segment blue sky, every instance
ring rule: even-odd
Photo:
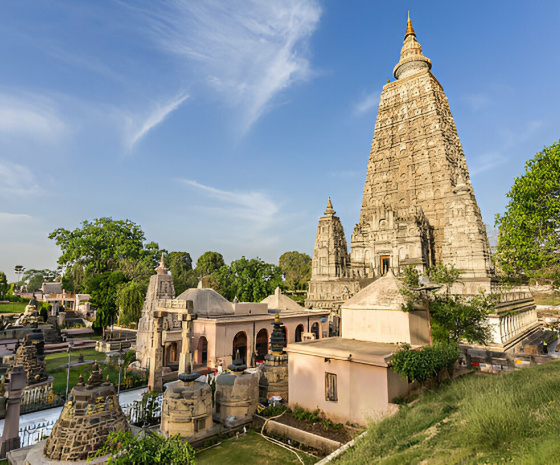
[[[142,227],[147,237],[168,250],[189,251],[194,260],[207,249],[221,252],[228,261],[245,255],[276,263],[282,252],[296,250],[312,254],[317,224],[329,196],[344,225],[348,242],[358,217],[380,93],[399,58],[409,8],[418,39],[448,97],[485,222],[493,225],[495,213],[503,212],[514,177],[523,172],[525,161],[559,138],[560,114],[558,24],[560,20],[559,1],[438,2],[301,0],[271,1],[96,1],[54,0],[47,2],[21,0],[3,3],[0,14],[0,268],[13,280],[13,267],[19,263],[27,268],[55,268],[59,250],[47,234],[59,227],[74,229],[84,220],[107,216],[134,221]]]

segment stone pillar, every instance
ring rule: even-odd
[[[163,390],[162,371],[163,356],[162,339],[163,318],[168,314],[162,311],[154,311],[154,331],[150,359],[150,369],[148,383],[152,390],[160,392]]]
[[[191,343],[193,331],[193,321],[198,317],[194,313],[193,301],[186,300],[186,313],[179,314],[178,318],[182,323],[182,348],[179,360],[179,373],[184,373],[189,374],[192,372],[191,355],[192,350]]]
[[[21,365],[16,365],[8,375],[9,379],[7,388],[8,396],[6,414],[3,433],[0,444],[0,457],[5,459],[7,452],[20,447],[19,426],[21,394],[27,383],[27,376]]]

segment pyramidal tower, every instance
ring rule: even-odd
[[[336,212],[329,197],[324,215],[319,220],[312,262],[312,276],[306,301],[306,306],[316,308],[330,308],[343,302],[360,289],[358,283],[349,276],[350,260],[344,230],[339,217],[335,216]]]
[[[451,264],[462,271],[462,278],[486,278],[494,275],[487,235],[471,184],[464,154],[444,90],[431,71],[432,63],[423,53],[409,17],[400,59],[392,72],[396,80],[385,85],[382,91],[368,165],[360,218],[352,236],[351,266],[354,274],[372,278],[382,275],[389,269],[398,269],[409,264],[423,269],[437,263]]]
[[[486,232],[470,181],[466,161],[444,90],[431,71],[432,63],[423,53],[409,17],[399,60],[393,71],[394,80],[383,87],[368,164],[359,223],[355,226],[351,239],[351,252],[348,258],[343,228],[330,203],[319,221],[313,258],[312,272],[306,306],[314,308],[331,309],[331,335],[337,335],[341,304],[367,286],[375,279],[392,271],[396,275],[410,265],[422,272],[431,266],[441,263],[454,266],[461,271],[461,279],[450,289],[453,294],[476,295],[481,291],[500,295],[499,302],[488,317],[493,349],[501,351],[517,350],[538,327],[535,303],[528,289],[522,286],[510,289],[502,286],[494,271]]]

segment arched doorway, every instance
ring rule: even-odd
[[[301,342],[302,340],[302,333],[304,332],[304,328],[303,324],[301,324],[296,327],[295,336],[295,342]]]
[[[165,366],[168,366],[178,364],[178,357],[177,344],[176,342],[172,342],[170,343],[165,345],[165,357],[164,355],[165,362]]]
[[[255,345],[256,356],[257,360],[264,360],[264,358],[268,352],[269,338],[267,330],[263,328],[257,333]]]
[[[247,361],[247,336],[245,332],[239,331],[235,336],[233,340],[232,353],[232,359],[234,360],[238,358],[242,360],[246,365]],[[239,356],[237,355],[239,351]]]
[[[199,340],[197,348],[198,354],[198,358],[197,363],[200,365],[207,365],[208,359],[207,353],[208,349],[208,342],[205,336],[201,336]]]
[[[311,328],[311,334],[312,332],[315,336],[315,339],[319,339],[319,326],[317,322],[314,322]]]

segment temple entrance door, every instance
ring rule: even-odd
[[[255,347],[257,360],[262,361],[268,352],[268,345],[269,341],[268,331],[265,329],[261,329],[257,334]]]
[[[198,364],[202,365],[206,365],[208,360],[207,354],[208,348],[208,344],[207,340],[205,336],[201,336],[199,340],[197,349],[198,351]]]
[[[301,324],[296,327],[295,336],[295,342],[301,342],[302,340],[302,334],[304,330],[304,326]]]
[[[389,270],[390,266],[390,256],[386,255],[382,255],[380,258],[380,268],[381,274],[382,276],[386,275]]]
[[[239,357],[246,365],[247,361],[247,336],[245,332],[241,331],[234,336],[233,343],[232,359],[235,360],[237,357],[238,350],[239,352]]]
[[[311,332],[315,335],[315,339],[319,339],[319,326],[317,322],[314,322],[311,328]]]

